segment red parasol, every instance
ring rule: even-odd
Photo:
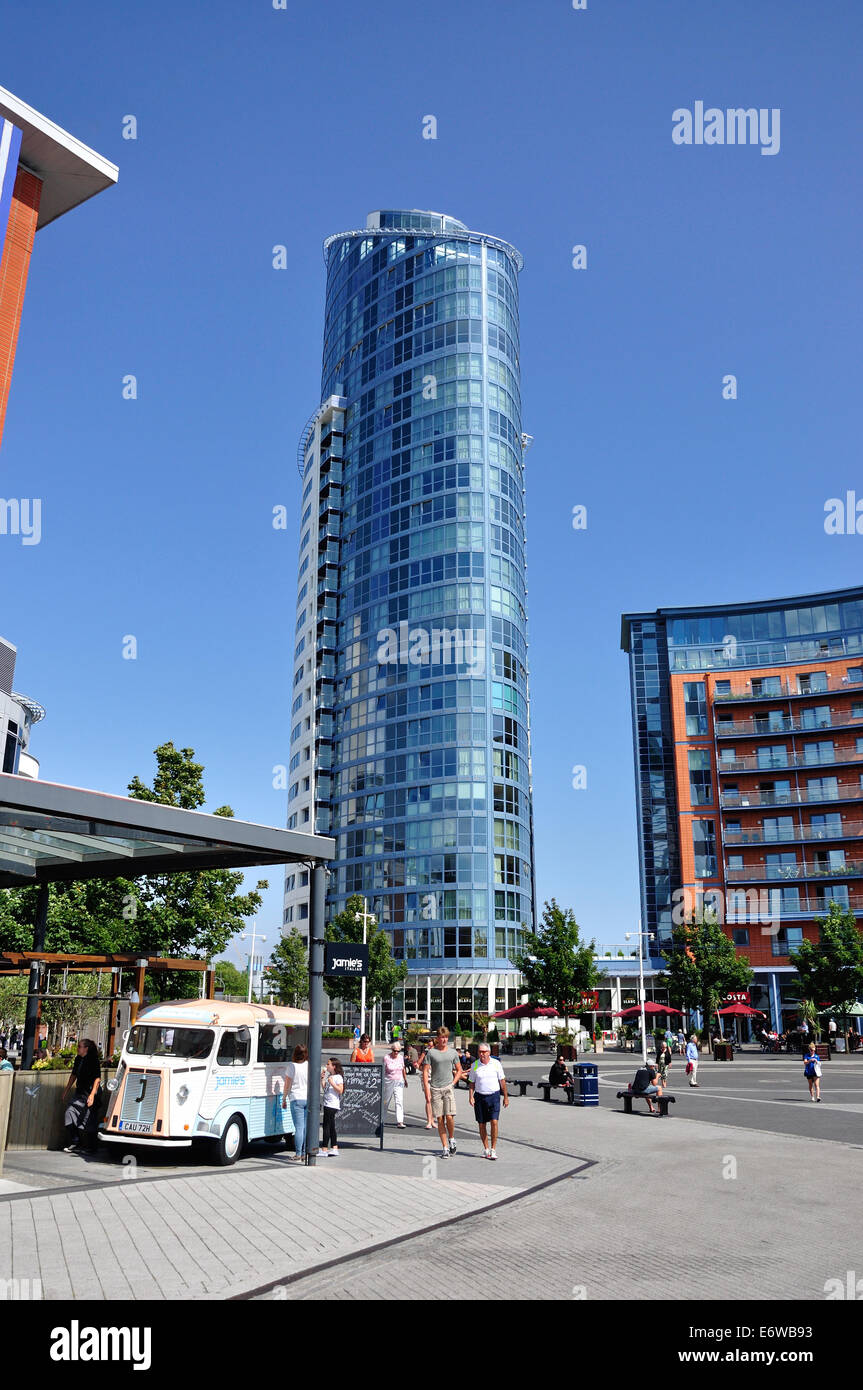
[[[644,1005],[644,1011],[646,1015],[669,1014],[681,1014],[681,1011],[666,1005],[661,1005],[657,1004],[653,1001],[646,1001]],[[613,1013],[613,1017],[628,1018],[641,1015],[641,1005],[636,1005],[623,1010]]]
[[[554,1008],[545,1006],[532,1006],[528,1004],[522,1004],[491,1015],[495,1019],[517,1019],[539,1017],[559,1017],[558,1010]]]

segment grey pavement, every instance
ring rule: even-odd
[[[654,1296],[658,1280],[666,1298],[819,1299],[826,1282],[860,1266],[863,1217],[856,1193],[863,1131],[863,1065],[854,1057],[824,1065],[824,1104],[808,1103],[799,1059],[743,1057],[730,1064],[704,1062],[697,1092],[673,1085],[680,1099],[668,1120],[620,1112],[614,1092],[634,1071],[639,1058],[611,1053],[599,1057],[601,1105],[591,1110],[515,1096],[503,1115],[499,1162],[484,1161],[464,1090],[458,1092],[457,1155],[442,1161],[436,1135],[424,1129],[419,1083],[412,1078],[407,1097],[408,1130],[388,1126],[384,1152],[372,1141],[343,1142],[340,1155],[308,1168],[258,1144],[232,1169],[216,1169],[170,1155],[132,1166],[111,1155],[7,1154],[0,1200],[0,1278],[40,1278],[48,1299],[374,1298],[403,1285],[441,1298],[470,1297],[491,1270],[509,1271],[521,1298],[631,1299]],[[549,1058],[505,1058],[511,1075],[544,1076]]]

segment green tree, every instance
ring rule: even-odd
[[[830,902],[828,916],[814,919],[820,930],[820,941],[816,943],[805,939],[797,950],[789,953],[789,959],[796,970],[800,982],[801,1014],[813,1020],[818,1006],[831,1003],[843,1016],[843,1029],[847,1029],[847,1011],[863,992],[863,940],[852,911],[835,902]]]
[[[238,996],[243,1000],[247,999],[248,987],[248,971],[241,971],[231,961],[224,959],[213,962],[213,967],[216,973],[216,982],[224,991],[225,996]]]
[[[45,950],[98,953],[123,952],[209,959],[223,951],[230,940],[260,908],[266,881],[258,881],[255,889],[241,894],[243,872],[214,869],[123,879],[99,879],[51,886]],[[194,762],[194,749],[176,749],[171,741],[154,750],[158,768],[151,787],[135,775],[127,788],[133,798],[195,810],[204,803],[203,766]],[[0,949],[23,950],[31,949],[38,888],[0,890]],[[146,992],[160,999],[196,993],[200,981],[189,971],[148,975]],[[231,807],[221,806],[213,814],[232,818]]]
[[[389,999],[399,984],[408,976],[407,964],[393,960],[388,934],[375,922],[367,920],[367,944],[369,948],[369,970],[366,982],[366,1004],[369,1009],[383,999]],[[357,944],[363,941],[363,898],[359,895],[352,895],[347,901],[344,908],[325,929],[325,939],[330,942]],[[361,982],[358,978],[329,977],[325,982],[328,994],[341,998],[359,1008],[361,996]]]
[[[734,945],[717,920],[714,912],[707,910],[689,921],[672,927],[672,945],[662,951],[667,967],[664,977],[668,983],[671,1003],[689,1009],[699,1008],[702,1012],[705,1029],[709,1028],[712,1017],[723,996],[733,990],[746,989],[754,977],[747,957],[737,957]]]
[[[266,989],[272,989],[283,1005],[295,1008],[303,1007],[308,998],[309,988],[308,956],[306,942],[298,930],[294,927],[287,936],[283,936],[273,951],[264,984]]]
[[[589,943],[582,941],[578,925],[571,909],[562,909],[553,897],[544,907],[541,923],[536,932],[524,931],[524,950],[515,957],[514,962],[524,979],[530,1003],[534,1005],[546,1004],[555,1006],[564,1017],[567,1033],[571,1014],[581,1012],[581,992],[596,988],[606,977],[597,967],[594,960],[595,940]]]
[[[0,977],[0,1031],[7,1033],[12,1026],[24,1023],[28,982],[27,975]]]

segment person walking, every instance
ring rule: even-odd
[[[345,1086],[343,1067],[337,1058],[330,1057],[321,1073],[322,1099],[322,1147],[329,1156],[338,1156],[338,1148],[336,1118],[340,1109]]]
[[[677,1045],[679,1054],[683,1055],[685,1050],[686,1042],[685,1032],[681,1026],[677,1033]]]
[[[696,1035],[694,1032],[686,1046],[686,1071],[689,1076],[689,1085],[696,1088],[699,1084],[697,1081],[697,1071],[699,1058],[699,1054]]]
[[[77,1045],[77,1055],[68,1081],[62,1093],[62,1099],[65,1104],[74,1087],[74,1098],[67,1104],[64,1119],[66,1128],[67,1142],[64,1151],[68,1153],[78,1152],[86,1135],[88,1150],[94,1146],[93,1132],[96,1126],[97,1098],[101,1085],[101,1061],[95,1041],[83,1038]]]
[[[370,1041],[369,1035],[364,1033],[360,1037],[351,1053],[350,1060],[351,1063],[374,1063],[374,1053]]]
[[[808,1083],[810,1095],[810,1100],[820,1103],[821,1099],[820,1092],[820,1085],[822,1073],[822,1066],[816,1050],[815,1042],[810,1042],[804,1056],[804,1074]]]
[[[432,1117],[436,1120],[444,1158],[454,1155],[457,1147],[454,1135],[455,1099],[455,1084],[465,1076],[455,1049],[449,1046],[449,1030],[444,1026],[437,1028],[434,1046],[426,1052],[423,1065],[423,1081],[431,1106]]]
[[[469,1073],[470,1104],[473,1106],[486,1159],[496,1160],[501,1096],[505,1109],[509,1105],[504,1069],[499,1060],[492,1057],[489,1043],[480,1043],[478,1050],[478,1059]],[[490,1145],[488,1139],[487,1126],[490,1131]]]
[[[295,1151],[292,1160],[298,1162],[302,1161],[305,1151],[308,1090],[308,1051],[304,1045],[297,1045],[293,1050],[291,1062],[287,1066],[284,1082],[283,1109],[289,1105],[294,1132]]]
[[[662,1086],[666,1087],[668,1083],[668,1071],[672,1061],[672,1054],[670,1045],[667,1040],[663,1040],[657,1051],[656,1059],[659,1076]]]
[[[391,1102],[395,1102],[396,1123],[398,1128],[405,1129],[403,1100],[407,1082],[405,1060],[401,1051],[401,1044],[394,1038],[390,1047],[390,1052],[384,1060],[384,1108],[387,1112]]]

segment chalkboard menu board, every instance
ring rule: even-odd
[[[339,1136],[375,1136],[380,1138],[380,1147],[383,1148],[384,1128],[383,1083],[383,1063],[343,1063],[345,1086],[337,1122]]]

